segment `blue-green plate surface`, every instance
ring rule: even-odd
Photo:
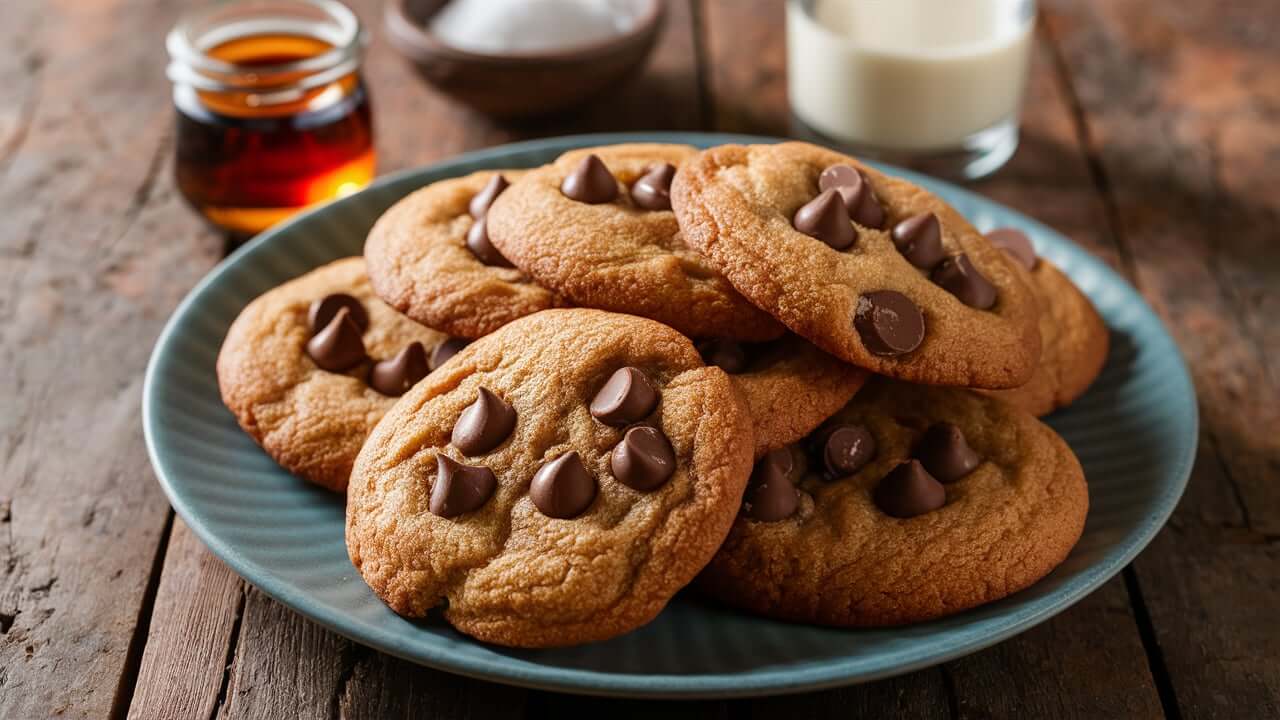
[[[360,252],[366,232],[382,211],[416,187],[480,169],[539,165],[573,147],[633,141],[683,142],[701,146],[767,139],[696,133],[648,133],[567,137],[498,147],[380,180],[366,190],[306,214],[260,235],[212,271],[178,307],[156,344],[144,385],[144,428],[153,466],[175,509],[212,551],[249,582],[303,615],[358,642],[428,666],[494,681],[570,692],[641,697],[729,697],[800,691],[883,678],[968,654],[1026,630],[1072,605],[1122,569],[1151,539],[1171,513],[1188,479],[1197,441],[1197,409],[1193,388],[1178,348],[1147,304],[1120,276],[1055,231],[998,204],[932,178],[889,169],[936,192],[983,229],[1011,225],[1029,232],[1041,254],[1062,268],[1094,302],[1112,332],[1111,353],[1102,376],[1081,400],[1048,420],[1078,454],[1089,481],[1091,509],[1082,539],[1064,564],[1035,586],[1004,600],[945,619],[897,629],[839,630],[782,623],[747,616],[680,595],[651,625],[611,641],[573,648],[535,651],[505,649],[475,642],[441,623],[413,622],[394,615],[364,585],[347,558],[343,538],[343,500],[299,481],[275,465],[238,426],[219,398],[214,369],[216,354],[230,323],[252,298],[323,263]]]

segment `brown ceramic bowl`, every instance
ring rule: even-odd
[[[649,7],[642,9],[635,26],[627,33],[602,42],[553,51],[501,55],[476,53],[446,45],[428,29],[430,18],[445,4],[445,0],[386,0],[384,19],[390,43],[414,64],[421,75],[436,88],[483,113],[506,118],[530,117],[567,109],[606,89],[640,68],[652,49],[665,16],[665,0],[647,0]]]

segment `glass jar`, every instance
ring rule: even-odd
[[[336,0],[240,0],[211,6],[188,15],[169,33],[166,44],[171,59],[168,69],[177,117],[175,170],[178,187],[189,202],[212,223],[237,235],[255,234],[303,208],[354,192],[368,184],[376,171],[369,97],[359,71],[367,36],[355,14]]]

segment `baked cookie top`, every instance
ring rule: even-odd
[[[564,154],[553,163],[528,173],[503,193],[491,209],[487,225],[494,245],[509,259],[543,285],[562,294],[574,304],[647,317],[663,322],[692,337],[727,337],[743,340],[767,340],[783,334],[781,325],[743,298],[701,255],[687,246],[670,207],[669,186],[677,168],[696,151],[684,145],[630,144],[576,150]]]
[[[486,215],[489,206],[524,170],[480,171],[463,177],[435,182],[404,197],[379,218],[368,236],[364,252],[373,288],[385,302],[421,323],[459,337],[473,338],[482,336],[519,317],[564,304],[553,292],[533,282],[527,275],[512,266],[488,240]]]
[[[674,181],[670,197],[688,244],[700,251],[742,294],[797,333],[836,356],[877,373],[921,383],[998,388],[1017,387],[1030,377],[1040,352],[1036,305],[1024,278],[964,218],[937,197],[904,180],[888,176],[845,155],[808,144],[792,142],[775,145],[728,145],[706,150],[684,164]]]
[[[988,392],[1037,416],[1042,416],[1071,404],[1082,395],[1099,375],[1104,367],[1109,347],[1109,330],[1090,301],[1061,270],[1048,261],[1038,258],[1029,239],[1019,230],[1006,228],[988,232],[988,238],[1030,272],[1031,285],[1040,309],[1039,326],[1042,348],[1039,362],[1030,380],[1018,388]]]
[[[649,622],[715,553],[735,517],[751,464],[751,423],[724,371],[703,364],[692,342],[669,327],[641,318],[585,309],[547,310],[514,322],[471,344],[402,399],[375,429],[357,459],[348,496],[347,543],[352,562],[372,589],[397,613],[417,618],[442,605],[444,618],[461,631],[487,642],[531,648],[605,640]]]
[[[754,428],[755,458],[803,438],[849,401],[868,378],[870,373],[836,359],[797,335],[789,333],[778,339],[761,343],[744,343],[723,339],[702,340],[695,344],[707,365],[716,365],[727,372],[748,408]]]
[[[406,389],[460,346],[446,335],[423,326],[399,314],[376,297],[368,282],[362,257],[340,259],[271,290],[247,305],[231,326],[219,352],[216,367],[221,396],[243,429],[280,465],[295,474],[339,493],[346,488],[352,464],[370,430]]]
[[[995,399],[961,389],[917,386],[876,378],[804,446],[775,452],[758,462],[745,495],[742,513],[721,550],[700,577],[701,587],[723,602],[778,618],[839,626],[881,626],[928,620],[1002,598],[1034,583],[1063,561],[1081,535],[1089,502],[1081,466],[1063,440],[1034,417]]]

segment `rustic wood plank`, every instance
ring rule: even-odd
[[[161,38],[177,13],[170,3],[148,1],[52,4],[37,0],[8,0],[0,16],[0,182],[0,366],[5,367],[0,416],[0,557],[0,717],[105,717],[125,707],[141,640],[134,635],[148,598],[149,581],[170,510],[150,471],[140,436],[140,384],[151,344],[169,311],[192,283],[216,261],[222,242],[183,207],[169,178],[170,112]]]
[[[1280,628],[1271,618],[1280,600],[1280,490],[1275,479],[1280,476],[1280,410],[1273,401],[1280,386],[1279,331],[1272,319],[1280,306],[1280,248],[1273,239],[1280,199],[1274,191],[1280,174],[1280,83],[1274,71],[1280,40],[1271,30],[1279,18],[1276,4],[1256,1],[1212,5],[1182,0],[1157,4],[1125,0],[1120,2],[1050,3],[1051,29],[1071,76],[1102,189],[1112,208],[1114,228],[1133,254],[1135,280],[1171,328],[1192,369],[1201,405],[1201,449],[1188,491],[1170,525],[1135,563],[1137,585],[1152,626],[1153,662],[1168,669],[1171,680],[1166,701],[1172,711],[1195,717],[1260,717],[1280,714]]]

